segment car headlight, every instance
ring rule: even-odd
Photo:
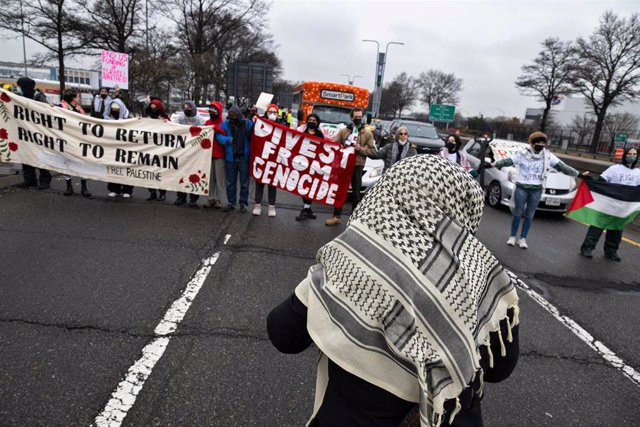
[[[571,179],[570,190],[569,190],[570,192],[574,191],[577,187],[577,182],[575,178],[573,178]]]
[[[378,177],[382,175],[384,168],[385,167],[381,166],[373,169],[369,175],[372,178]]]

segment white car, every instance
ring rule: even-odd
[[[576,194],[577,183],[574,177],[568,176],[551,168],[546,180],[545,190],[537,209],[541,211],[565,212],[568,208]],[[484,176],[484,187],[487,193],[487,199],[490,206],[496,208],[502,205],[509,206],[511,198],[515,188],[516,176],[516,169],[512,167],[505,167],[499,170],[495,168],[486,168]],[[490,142],[485,156],[496,161],[509,157],[525,148],[528,144],[507,140],[494,140]],[[472,138],[463,148],[473,168],[478,168],[480,162],[481,142]]]

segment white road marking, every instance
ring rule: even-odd
[[[228,234],[226,236],[225,234],[225,239],[223,244],[226,245],[229,240],[230,240],[231,236],[232,235]]]
[[[218,252],[203,261],[201,266],[191,279],[182,294],[171,306],[155,329],[156,338],[143,349],[141,358],[136,361],[129,369],[126,376],[120,383],[112,394],[104,409],[95,419],[93,425],[100,427],[119,427],[129,411],[134,404],[137,397],[155,365],[161,358],[171,338],[169,335],[175,331],[193,302],[213,266],[221,254]]]
[[[566,316],[561,314],[559,310],[539,294],[521,281],[517,286],[526,293],[535,301],[554,317],[567,327],[577,336],[605,360],[611,366],[620,371],[636,385],[640,387],[640,373],[627,364],[611,350],[600,341],[596,340],[593,336],[573,320]]]

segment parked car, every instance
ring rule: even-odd
[[[577,183],[575,178],[563,174],[551,168],[546,180],[545,192],[542,196],[537,209],[541,211],[565,212],[568,208],[576,194]],[[495,168],[486,168],[484,176],[484,187],[487,193],[487,200],[490,206],[497,208],[502,205],[509,206],[511,196],[515,189],[516,171],[515,167],[505,167],[499,170]],[[528,144],[506,140],[494,140],[490,142],[485,155],[485,160],[497,161],[510,156],[525,148]],[[472,167],[477,168],[480,164],[481,142],[472,138],[463,148]]]
[[[382,140],[380,145],[383,146],[392,141],[395,136],[395,132],[400,126],[408,128],[410,142],[416,145],[417,154],[438,154],[444,146],[444,141],[438,135],[433,125],[429,123],[402,119],[395,119],[390,123],[388,134]]]

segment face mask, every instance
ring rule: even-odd
[[[446,142],[446,146],[449,152],[452,153],[456,151],[456,144],[451,142]]]
[[[102,99],[106,99],[107,95],[108,94],[100,94],[100,95]]]
[[[354,117],[353,122],[356,127],[360,127],[360,126],[362,123],[362,119],[360,118],[355,118]]]
[[[544,149],[544,145],[536,144],[533,145],[535,153],[539,153]]]
[[[184,109],[186,110],[183,110],[186,117],[193,117],[194,115],[194,114],[193,110],[189,109]]]
[[[110,115],[113,119],[118,120],[120,115],[120,114],[119,110],[112,110],[110,113]]]
[[[308,128],[314,130],[318,127],[318,124],[314,122],[308,122],[307,125]]]
[[[631,155],[627,155],[625,158],[628,165],[630,165],[634,163],[637,159],[637,156]]]
[[[213,121],[217,120],[218,116],[219,116],[217,112],[210,112],[209,115],[211,120]]]
[[[157,119],[160,115],[160,113],[158,109],[152,109],[149,114],[151,118]]]
[[[277,114],[275,113],[270,113],[266,116],[268,116],[268,119],[273,121],[277,119]]]

